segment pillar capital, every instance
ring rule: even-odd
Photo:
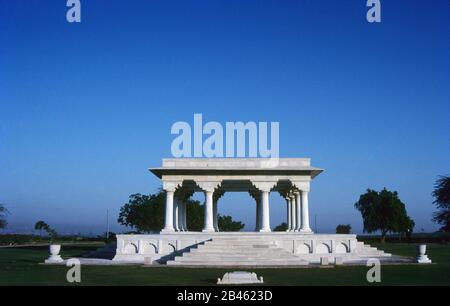
[[[220,186],[221,182],[222,181],[196,181],[196,183],[199,187],[201,189],[205,192],[213,192]]]
[[[252,181],[252,184],[259,190],[263,192],[269,192],[274,188],[277,183],[276,181]]]
[[[292,181],[292,184],[294,188],[294,190],[307,191],[311,190],[310,189],[310,182],[308,181]]]
[[[165,191],[176,192],[174,191],[182,185],[182,182],[180,181],[163,181],[163,188]]]

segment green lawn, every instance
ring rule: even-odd
[[[159,267],[125,266],[82,266],[81,285],[215,285],[216,279],[232,269],[202,269]],[[47,247],[26,247],[22,248],[0,248],[0,285],[73,285],[66,282],[66,273],[68,268],[61,266],[49,266],[40,264],[48,255]],[[333,268],[255,269],[246,269],[263,276],[266,285],[373,285],[366,282],[367,267],[359,266],[342,266]],[[429,245],[427,253],[434,263],[430,265],[384,265],[381,269],[381,285],[450,285],[450,245]],[[396,255],[415,256],[415,246],[406,244],[373,245]],[[63,246],[62,257],[79,256],[84,252],[95,248],[94,246]]]

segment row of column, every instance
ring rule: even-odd
[[[302,190],[297,190],[289,193],[286,197],[287,209],[287,226],[288,224],[287,232],[311,232],[311,229],[309,225],[309,219],[308,196],[308,191]]]
[[[288,193],[286,197],[287,207],[287,216],[288,232],[312,232],[309,225],[308,198],[308,191],[304,190],[296,190]],[[186,221],[186,202],[174,197],[174,191],[166,190],[165,226],[162,232],[181,232],[188,231]],[[269,198],[270,191],[266,190],[251,193],[256,201],[256,222],[255,231],[260,232],[271,232],[270,221]],[[217,202],[221,195],[214,197],[214,190],[204,190],[205,200],[205,204],[204,225],[203,232],[218,232],[218,215]]]
[[[187,207],[186,202],[175,197],[174,191],[166,190],[165,224],[161,232],[183,232],[188,231],[187,226]],[[217,204],[218,198],[213,198],[213,191],[205,191],[205,215],[203,232],[219,232],[218,223],[218,213]]]

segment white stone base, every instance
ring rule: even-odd
[[[46,258],[45,263],[48,264],[63,263],[64,261],[60,255],[52,255],[47,259]]]
[[[163,229],[162,228],[161,233],[175,233],[177,232],[173,229]]]
[[[431,264],[432,262],[428,257],[427,255],[421,255],[423,256],[418,256],[416,259],[417,263],[424,264]]]
[[[374,257],[386,257],[390,255],[357,241],[356,235],[334,234],[320,234],[289,232],[233,232],[229,233],[221,232],[206,233],[200,232],[178,232],[149,235],[117,235],[117,245],[116,254],[112,261],[145,264],[154,263],[178,266],[294,266],[307,265],[312,263],[319,264],[322,257],[327,257],[330,262],[335,262],[335,258],[339,256],[338,263],[354,262]]]
[[[234,271],[236,272],[231,272],[225,273],[221,280],[219,277],[216,284],[222,284],[226,285],[231,284],[262,284],[263,282],[263,277],[258,278],[256,274],[257,273],[253,273],[241,271]]]

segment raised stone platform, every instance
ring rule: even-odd
[[[312,263],[318,264],[325,256],[331,264],[337,257],[339,262],[346,263],[355,263],[368,258],[385,258],[391,255],[357,241],[356,235],[298,233],[286,232],[273,232],[265,233],[245,232],[223,233],[218,232],[208,233],[186,232],[172,233],[148,235],[117,235],[117,250],[113,261],[127,263],[144,263],[166,264],[170,266],[304,266]]]

